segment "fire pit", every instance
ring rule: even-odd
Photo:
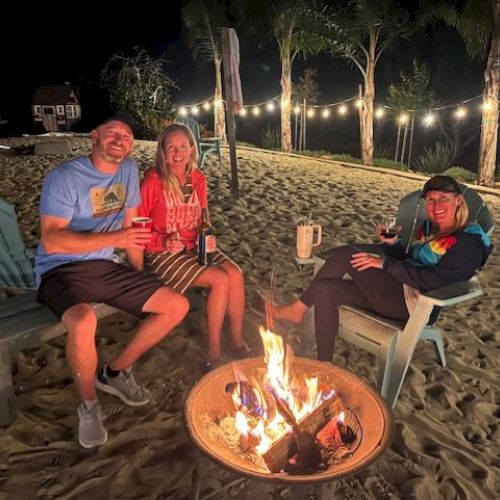
[[[230,389],[240,383],[235,380],[247,380],[249,385],[257,384],[269,370],[272,360],[266,348],[266,358],[252,358],[225,365],[204,376],[191,391],[185,403],[185,421],[190,436],[201,451],[222,466],[233,471],[258,480],[288,483],[311,483],[326,482],[357,473],[368,466],[380,456],[390,443],[393,432],[392,416],[382,397],[371,387],[349,372],[333,365],[309,359],[287,356],[286,373],[295,380],[303,381],[308,378],[317,378],[317,386],[329,391],[316,405],[314,412],[300,420],[299,424],[289,428],[273,447],[271,459],[260,462],[250,459],[243,446],[232,446],[219,428],[224,420],[233,419],[237,412]],[[324,468],[310,473],[300,473],[290,474],[282,470],[281,450],[291,446],[294,436],[299,447],[298,434],[309,435],[299,430],[299,426],[310,432],[314,425],[310,421],[315,414],[322,413],[322,417],[334,422],[340,408],[347,416],[345,422],[353,432],[348,446],[342,446],[347,452],[345,456]],[[280,413],[289,414],[281,407],[286,406],[274,395]],[[317,443],[319,435],[316,428],[313,432]]]

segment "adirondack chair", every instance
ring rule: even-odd
[[[199,162],[199,166],[202,170],[206,156],[210,154],[217,154],[220,163],[222,164],[221,150],[220,149],[221,141],[219,137],[201,138],[200,131],[200,127],[197,121],[189,117],[184,117],[179,120],[179,122],[189,127],[195,138],[198,148]]]
[[[433,324],[428,324],[434,305],[441,308],[454,305],[482,295],[482,291],[478,279],[474,277],[467,282],[462,282],[421,295],[414,311],[406,323],[382,317],[372,312],[349,306],[341,306],[339,313],[339,337],[374,354],[378,359],[378,371],[377,388],[393,409],[396,405],[402,385],[417,343],[420,339],[431,340],[434,344],[437,358],[442,366],[446,366],[446,360],[441,329]],[[400,203],[396,222],[404,227],[400,235],[404,249],[409,250],[413,235],[425,218],[425,202],[420,196],[422,191],[418,190],[404,197]],[[481,196],[473,189],[460,185],[462,193],[468,205],[471,222],[478,222],[489,236],[494,226],[493,219]],[[312,338],[314,334],[314,308],[310,308],[306,315],[304,327],[306,337]],[[314,256],[314,275],[320,270],[326,260]],[[303,350],[307,349],[309,343],[305,342]],[[366,248],[369,251],[373,249],[372,245]]]
[[[31,255],[30,251],[26,249],[21,237],[18,226],[16,213],[13,206],[0,198],[0,286],[4,287],[21,288],[34,288],[35,284],[35,279],[31,259]]]

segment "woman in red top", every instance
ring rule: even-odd
[[[245,299],[243,276],[239,267],[219,250],[215,250],[211,266],[199,265],[196,252],[198,229],[201,222],[201,209],[207,208],[207,184],[205,176],[197,167],[198,155],[195,140],[189,128],[181,124],[172,124],[159,135],[155,166],[147,171],[141,185],[142,204],[139,210],[139,215],[153,218],[151,242],[145,248],[146,267],[160,277],[167,286],[181,293],[191,286],[209,289],[206,305],[206,320],[208,336],[208,351],[206,355],[206,367],[210,369],[221,363],[220,337],[225,314],[229,317],[231,337],[229,349],[238,356],[242,357],[249,351],[243,339],[243,319]]]

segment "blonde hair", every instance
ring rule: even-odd
[[[469,212],[466,200],[465,199],[462,194],[456,195],[461,199],[461,203],[459,204],[455,213],[455,219],[456,223],[455,230],[465,227],[469,221]]]
[[[168,126],[159,136],[157,142],[157,147],[155,163],[155,169],[158,175],[163,182],[167,196],[176,199],[183,200],[183,195],[182,188],[172,168],[168,163],[165,156],[165,142],[169,134],[180,131],[186,135],[192,148],[191,157],[188,162],[186,174],[190,175],[192,171],[198,168],[198,154],[197,145],[194,136],[188,127],[179,123],[175,123]]]

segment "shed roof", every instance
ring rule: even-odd
[[[32,104],[53,105],[64,105],[70,103],[78,104],[78,100],[72,86],[68,84],[63,84],[61,85],[53,85],[41,86],[36,89],[32,100]]]

